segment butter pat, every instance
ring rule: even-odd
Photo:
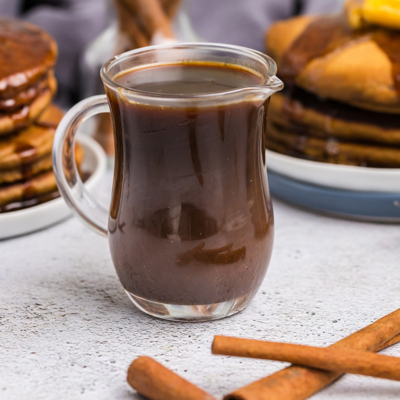
[[[400,0],[365,0],[363,7],[363,15],[366,21],[372,24],[381,25],[387,27],[396,29],[400,29]]]
[[[369,24],[378,25],[394,29],[400,29],[400,0],[349,0],[346,4],[346,12],[351,27],[355,29],[360,29],[369,25]]]

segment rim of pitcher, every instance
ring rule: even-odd
[[[104,84],[114,89],[123,89],[141,96],[157,98],[182,99],[182,98],[193,99],[201,99],[218,97],[246,92],[250,90],[279,90],[283,84],[276,76],[277,68],[276,62],[269,56],[259,51],[245,47],[220,43],[192,42],[179,42],[149,46],[128,51],[120,54],[113,57],[103,64],[100,71],[100,75]],[[267,78],[262,84],[241,88],[237,88],[219,92],[195,94],[163,94],[145,91],[127,87],[116,82],[109,76],[108,71],[114,64],[121,62],[137,54],[149,52],[161,49],[185,49],[192,47],[199,47],[205,49],[209,48],[214,49],[229,50],[244,54],[255,58],[267,65]],[[169,63],[162,63],[165,65]]]

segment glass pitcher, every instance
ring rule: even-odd
[[[115,57],[102,66],[101,75],[107,94],[89,98],[77,104],[65,115],[56,132],[53,150],[53,165],[60,192],[76,216],[90,228],[108,238],[113,262],[122,285],[135,305],[148,314],[165,319],[181,321],[203,321],[226,317],[243,310],[255,294],[265,275],[272,251],[274,221],[267,180],[265,160],[265,137],[269,96],[284,86],[276,76],[276,65],[270,57],[256,51],[236,46],[200,43],[180,43],[137,49]],[[118,82],[116,76],[128,70],[186,63],[214,63],[246,69],[260,77],[260,84],[205,94],[157,93],[133,89]],[[85,119],[102,112],[111,112],[116,146],[113,191],[110,211],[102,208],[83,186],[74,161],[74,145],[76,130]]]

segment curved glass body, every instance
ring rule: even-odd
[[[273,240],[273,215],[266,174],[264,143],[269,96],[283,86],[275,76],[275,63],[266,56],[251,50],[232,46],[201,44],[175,44],[140,49],[114,58],[104,65],[101,74],[105,86],[114,126],[116,148],[113,193],[107,228],[99,221],[105,218],[104,211],[91,216],[93,209],[83,198],[88,195],[83,192],[80,204],[69,192],[70,183],[63,194],[84,222],[108,234],[111,253],[116,270],[123,286],[135,304],[146,313],[163,318],[177,320],[207,320],[225,317],[243,309],[254,295],[262,282],[271,256]],[[186,62],[223,63],[248,69],[262,77],[262,84],[217,93],[192,95],[155,94],[127,88],[117,83],[116,75],[131,69]],[[72,122],[69,131],[74,131]]]

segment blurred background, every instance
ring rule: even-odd
[[[343,0],[162,0],[0,0],[0,15],[22,19],[38,25],[52,35],[58,44],[59,54],[55,71],[58,87],[55,104],[66,110],[80,100],[92,95],[104,93],[99,71],[103,63],[115,55],[136,48],[173,41],[195,42],[200,41],[226,43],[249,47],[263,52],[267,51],[265,43],[265,33],[273,22],[298,15],[337,12],[341,9]],[[102,146],[112,161],[114,150],[111,118],[108,114],[102,114],[86,122],[82,129],[93,136]]]
[[[24,19],[42,27],[56,39],[59,47],[59,56],[55,74],[59,84],[56,103],[66,110],[79,100],[90,95],[102,92],[102,86],[99,77],[100,66],[114,55],[127,50],[173,38],[183,41],[207,41],[233,44],[250,47],[265,52],[265,33],[270,24],[276,20],[289,18],[295,15],[309,13],[334,12],[340,9],[342,1],[338,0],[172,0],[0,0],[0,15]],[[170,28],[166,25],[164,19],[170,23]]]

